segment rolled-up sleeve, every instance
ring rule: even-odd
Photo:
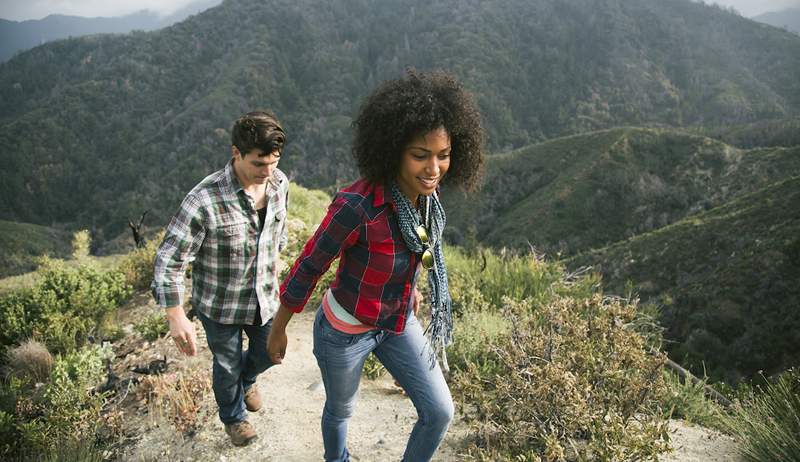
[[[288,238],[287,225],[289,213],[289,192],[288,181],[286,181],[287,185],[286,188],[284,204],[286,211],[286,217],[283,221],[282,226],[279,237],[278,244],[278,248],[279,252],[283,252],[288,244]]]
[[[349,202],[346,194],[339,193],[331,203],[325,216],[313,236],[305,245],[301,254],[296,260],[280,287],[280,300],[282,305],[294,312],[302,312],[319,279],[328,269],[333,261],[347,248],[353,245],[358,237],[362,221],[362,214]]]
[[[205,238],[206,230],[204,223],[204,214],[199,200],[190,193],[183,201],[178,212],[174,215],[166,230],[164,238],[157,251],[154,264],[154,277],[151,286],[155,301],[162,307],[171,307],[183,304],[184,290],[184,275],[187,265],[194,260]]]

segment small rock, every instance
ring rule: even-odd
[[[323,384],[322,380],[317,380],[308,386],[307,388],[309,391],[316,392],[322,389],[323,389]]]

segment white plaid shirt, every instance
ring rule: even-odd
[[[267,185],[267,209],[263,229],[259,230],[259,217],[252,200],[244,191],[233,170],[233,165],[230,160],[225,168],[208,176],[190,191],[169,224],[164,238],[156,254],[154,279],[151,285],[155,299],[160,306],[169,307],[183,304],[184,283],[183,278],[187,265],[192,261],[192,306],[209,318],[223,324],[253,324],[259,305],[262,323],[270,320],[279,307],[277,270],[278,254],[287,244],[286,226],[288,197],[288,178],[277,168]]]

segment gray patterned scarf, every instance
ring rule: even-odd
[[[441,353],[443,361],[442,368],[448,370],[444,348],[452,343],[452,334],[453,324],[451,306],[451,298],[449,293],[447,273],[445,265],[441,239],[446,220],[446,216],[438,195],[434,193],[430,196],[420,196],[420,201],[424,203],[429,201],[425,208],[430,211],[430,217],[424,218],[430,225],[428,230],[429,240],[429,245],[433,252],[434,260],[434,267],[428,271],[428,280],[431,291],[431,321],[425,332],[432,347],[430,354],[431,368],[435,363],[437,354]],[[423,224],[423,218],[405,195],[400,190],[396,183],[392,182],[391,187],[392,197],[398,210],[397,219],[405,242],[410,251],[421,255],[425,248],[416,231],[417,226]]]

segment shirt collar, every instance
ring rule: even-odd
[[[393,205],[393,201],[391,199],[390,194],[386,194],[386,187],[382,184],[373,184],[373,191],[374,195],[373,204],[374,207],[378,207],[383,205],[389,203]]]
[[[222,186],[226,193],[235,198],[241,192],[243,192],[243,187],[235,173],[233,166],[233,159],[231,158],[227,163],[224,169]],[[267,182],[266,193],[267,197],[270,197],[279,190],[279,186],[283,179],[278,177],[278,175],[274,174]]]

